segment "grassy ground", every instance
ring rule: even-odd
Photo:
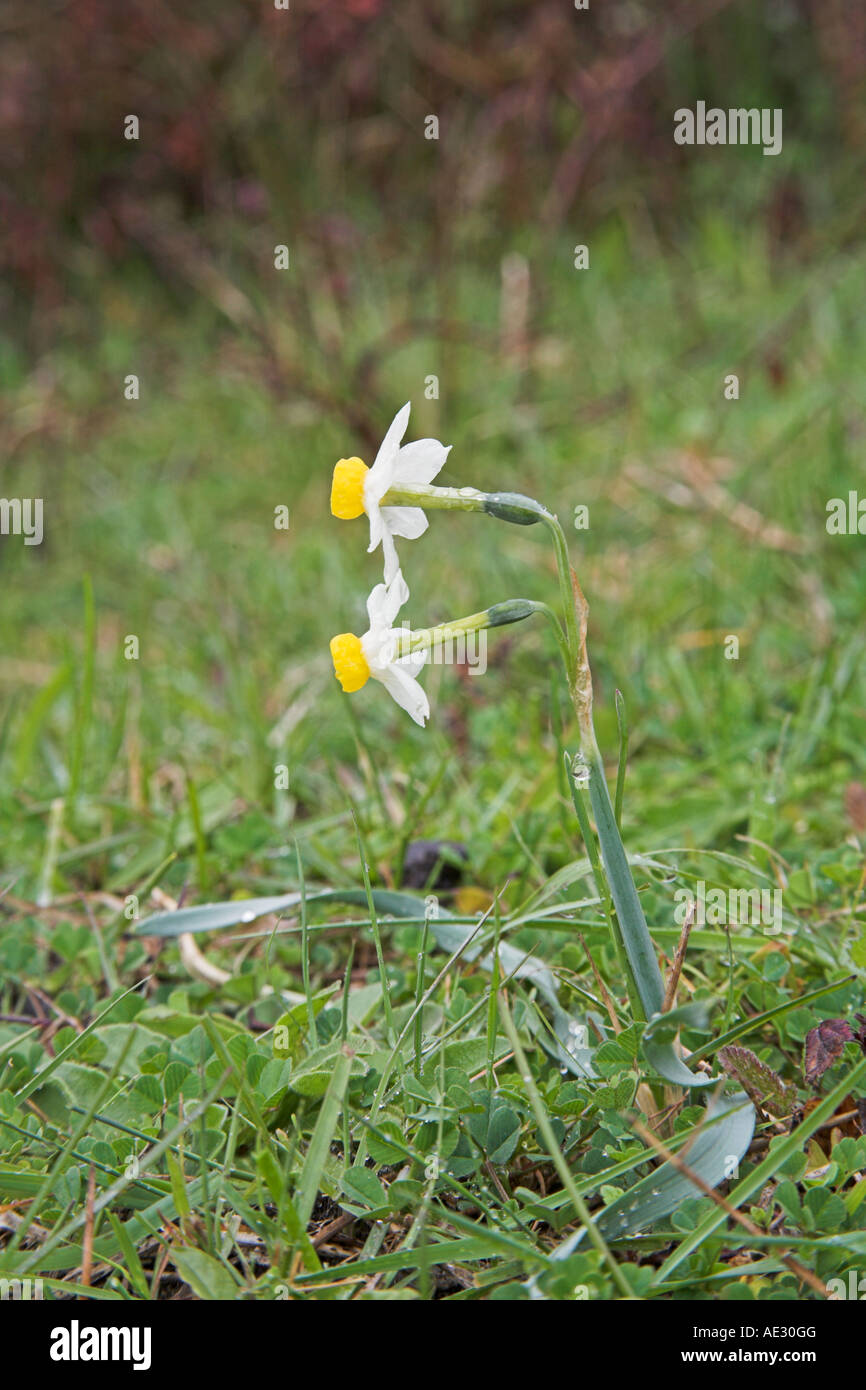
[[[245,289],[261,332],[231,329],[205,294],[180,306],[137,268],[92,290],[86,355],[72,336],[31,373],[7,345],[3,357],[5,494],[45,498],[45,543],[2,540],[0,819],[5,888],[0,955],[0,1212],[6,1237],[0,1277],[43,1277],[46,1294],[88,1288],[90,1297],[372,1297],[618,1297],[821,1297],[821,1282],[865,1266],[865,1084],[855,1011],[864,1011],[864,710],[862,537],[827,535],[826,502],[862,485],[865,253],[839,232],[783,256],[762,231],[732,232],[731,210],[696,213],[675,244],[663,244],[639,215],[617,217],[592,240],[590,271],[574,271],[570,248],[526,247],[535,313],[525,363],[502,360],[498,255],[473,264],[442,292],[427,288],[412,257],[373,273],[361,247],[347,251],[350,297]],[[414,402],[410,438],[433,433],[454,446],[442,482],[534,494],[561,516],[588,603],[598,731],[614,787],[619,742],[613,692],[623,692],[630,737],[622,829],[654,942],[669,962],[679,937],[675,892],[693,886],[782,889],[783,932],[698,923],[691,936],[678,1001],[717,1000],[709,1032],[682,1031],[722,1075],[718,1040],[737,1029],[758,1117],[749,1151],[721,1188],[753,1223],[747,1233],[701,1194],[622,1236],[608,1222],[608,1251],[574,1240],[581,1204],[607,1209],[658,1160],[632,1126],[642,1115],[667,1148],[706,1119],[703,1096],[664,1083],[634,1026],[560,766],[576,738],[548,630],[528,624],[490,634],[485,675],[439,666],[423,677],[434,713],[420,731],[375,686],[347,699],[334,682],[326,644],[333,632],[364,629],[364,597],[381,575],[363,525],[328,515],[329,470],[338,456],[364,454],[407,396]],[[484,518],[436,514],[424,539],[401,550],[417,627],[517,595],[556,601],[555,571],[545,537]],[[445,914],[546,962],[564,1014],[589,1019],[597,1077],[580,1077],[553,1036],[557,1013],[536,977],[491,980],[490,958],[443,948]],[[195,938],[206,965],[138,924],[161,907],[297,892],[309,903]],[[812,1085],[804,1074],[803,1042],[821,1020],[846,1020],[831,1066]],[[456,841],[466,848],[463,868],[418,867],[417,840]],[[358,831],[376,892],[414,893],[366,907]],[[316,897],[320,889],[356,889],[354,906]],[[423,928],[425,894],[433,890],[443,916]],[[123,401],[123,378],[140,375],[140,400]],[[274,529],[277,506],[290,507],[289,531]],[[739,400],[723,397],[728,374],[739,375]],[[440,399],[424,399],[428,375],[439,376]],[[589,507],[589,529],[571,525],[577,506]]]

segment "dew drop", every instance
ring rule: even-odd
[[[588,786],[590,778],[590,769],[582,753],[578,752],[572,759],[571,768],[572,776],[576,786],[583,787]]]

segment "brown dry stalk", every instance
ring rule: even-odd
[[[693,900],[689,906],[683,925],[679,941],[668,978],[662,1008],[662,1013],[670,1011],[674,1003],[680,976],[686,955],[690,934],[694,923],[695,911],[695,905]]]
[[[589,747],[594,747],[595,737],[592,719],[593,700],[592,677],[586,645],[589,607],[581,589],[576,573],[572,567],[571,576],[574,604],[579,626],[579,651],[578,668],[575,674],[576,682],[573,699],[578,717],[582,746],[588,743]]]
[[[82,1251],[81,1284],[86,1287],[90,1287],[92,1276],[93,1258],[94,1214],[95,1190],[95,1167],[91,1164],[89,1169]]]
[[[199,949],[192,933],[182,933],[177,937],[182,962],[191,975],[212,987],[220,987],[232,978],[231,974],[209,961]],[[154,888],[151,892],[152,899],[164,910],[171,911],[177,910],[178,902],[160,889]]]

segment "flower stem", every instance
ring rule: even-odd
[[[634,1017],[645,1020],[662,1009],[661,977],[619,828],[623,766],[621,749],[616,809],[612,802],[594,728],[592,678],[586,647],[588,607],[571,564],[565,534],[557,516],[534,499],[518,493],[483,493],[471,488],[444,488],[431,485],[390,490],[382,500],[383,505],[481,512],[513,524],[527,525],[542,522],[550,532],[555,552],[562,608],[562,624],[546,605],[528,600],[513,600],[445,625],[406,634],[397,650],[400,656],[424,650],[457,636],[525,618],[541,611],[552,623],[565,670],[569,693],[578,719],[580,759],[588,774],[588,784],[579,789],[571,775],[576,810],[598,884],[603,874],[608,892],[601,894]],[[595,822],[597,842],[589,819],[590,809]]]
[[[621,965],[625,964],[625,983],[634,1019],[647,1020],[662,1009],[663,985],[611,799],[592,718],[593,697],[592,678],[586,647],[588,607],[569,560],[565,536],[556,516],[545,511],[543,519],[553,536],[563,605],[568,656],[566,663],[568,686],[578,720],[581,760],[588,772],[588,793],[613,911],[608,914],[614,945]],[[582,807],[578,808],[577,793],[572,779],[575,804],[589,855],[593,858],[585,799],[581,796]]]
[[[459,488],[424,485],[416,488],[410,487],[397,487],[388,490],[381,501],[381,506],[412,506],[427,509],[437,509],[467,511],[481,511],[487,494],[472,488]]]
[[[571,791],[574,806],[598,893],[608,925],[620,969],[627,985],[627,992],[633,1008],[634,1016],[641,1021],[645,1021],[645,1012],[640,1005],[640,996],[628,957],[596,840],[593,834],[589,817],[590,799],[584,787],[578,783],[572,762],[566,753],[566,772]]]
[[[457,488],[427,485],[390,488],[382,499],[381,506],[412,506],[430,510],[442,509],[447,510],[480,511],[497,519],[520,525],[531,525],[543,520],[547,514],[541,504],[523,494],[507,492],[485,493],[469,487]]]
[[[459,619],[450,621],[431,628],[405,631],[399,640],[397,656],[401,657],[428,649],[435,649],[456,638],[483,630],[524,620],[536,613],[542,613],[552,625],[563,660],[567,662],[568,650],[565,636],[560,623],[552,609],[544,602],[522,599],[511,599]]]
[[[566,672],[570,693],[578,715],[581,728],[581,744],[583,748],[583,734],[584,724],[577,701],[577,689],[581,644],[576,615],[576,595],[574,589],[576,582],[570,563],[565,535],[556,515],[542,508],[542,520],[552,536],[556,558],[568,651],[569,655],[566,664]]]

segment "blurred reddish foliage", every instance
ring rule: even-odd
[[[660,203],[669,201],[668,171],[680,156],[670,136],[674,107],[724,94],[745,61],[738,44],[744,27],[763,85],[752,101],[783,104],[775,83],[790,82],[790,64],[773,65],[784,8],[784,41],[813,72],[818,66],[835,97],[837,129],[823,137],[863,146],[862,96],[866,74],[866,12],[860,0],[765,0],[677,0],[662,11],[648,0],[613,0],[578,13],[564,0],[475,0],[387,5],[381,0],[293,0],[285,11],[264,0],[72,0],[12,0],[0,22],[0,277],[38,311],[63,302],[72,265],[127,254],[130,224],[162,218],[174,226],[196,218],[204,227],[222,214],[253,222],[267,217],[275,197],[294,213],[340,220],[333,187],[347,200],[360,189],[393,211],[398,230],[412,191],[423,205],[453,207],[455,215],[479,210],[498,227],[533,218],[555,228],[598,187],[653,170]],[[434,175],[423,144],[423,123],[434,112],[443,126]],[[141,120],[140,140],[124,139],[124,118],[133,113]],[[317,182],[323,166],[332,170],[332,185],[324,192]]]

